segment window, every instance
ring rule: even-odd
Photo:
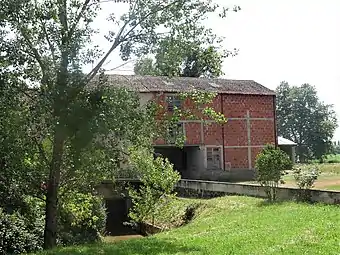
[[[208,169],[221,169],[221,148],[219,147],[209,147],[207,148],[206,148],[207,166]]]
[[[168,142],[171,143],[175,143],[177,138],[182,138],[179,136],[183,136],[184,134],[184,128],[183,123],[178,123],[178,124],[168,128],[169,139]]]
[[[179,96],[173,95],[168,95],[166,98],[168,111],[173,112],[176,106],[176,108],[181,108],[181,98],[180,100]]]

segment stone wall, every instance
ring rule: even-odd
[[[177,185],[177,190],[179,195],[185,196],[196,197],[212,197],[224,195],[228,194],[235,195],[251,196],[255,197],[266,198],[265,188],[259,185],[229,183],[223,182],[205,181],[193,180],[189,180],[181,179]],[[329,204],[340,204],[340,192],[332,191],[316,190],[312,189],[314,190],[309,190],[310,202],[319,202]],[[278,200],[291,200],[297,198],[302,195],[302,191],[297,188],[286,188],[280,187],[277,191]]]
[[[240,169],[220,170],[216,170],[202,169],[199,171],[192,171],[190,177],[189,175],[189,179],[199,180],[216,181],[224,182],[233,181],[245,181],[254,180],[255,178],[255,171],[251,169]],[[183,175],[182,178],[186,178]]]

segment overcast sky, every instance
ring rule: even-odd
[[[241,5],[242,11],[235,13],[230,13],[223,23],[219,20],[209,19],[208,24],[217,34],[226,37],[225,44],[226,49],[239,48],[238,56],[225,59],[224,66],[225,78],[236,79],[249,79],[254,80],[273,90],[284,80],[293,85],[300,85],[304,83],[309,83],[316,86],[321,100],[329,104],[334,104],[340,121],[340,0],[231,0],[216,0],[222,4],[232,4]],[[107,3],[96,24],[100,28],[107,30],[106,16],[112,11],[113,4],[118,9],[116,4]],[[122,63],[117,54],[110,56],[110,61],[104,68],[114,68]],[[133,64],[127,64],[116,72],[127,74],[131,74],[133,70]],[[100,45],[106,48],[109,44],[99,35],[97,40]],[[340,140],[340,128],[333,139]],[[118,12],[124,12],[123,7]]]

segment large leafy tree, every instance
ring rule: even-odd
[[[190,77],[202,77],[215,78],[223,75],[222,66],[224,58],[230,56],[234,56],[237,54],[237,50],[226,50],[223,46],[223,38],[217,36],[212,33],[211,29],[206,29],[200,22],[196,22],[198,17],[196,17],[194,22],[190,23],[190,29],[184,28],[182,33],[178,33],[174,32],[167,35],[160,40],[158,40],[154,50],[150,52],[152,57],[146,57],[144,56],[136,62],[134,70],[136,74],[141,75],[175,76]],[[228,8],[224,8],[219,17],[226,17]],[[233,11],[236,12],[240,10],[240,6],[234,6]]]
[[[325,154],[329,153],[332,147],[331,139],[337,126],[337,119],[332,105],[324,104],[318,97],[317,92],[314,86],[308,84],[304,84],[300,86],[290,86],[287,82],[283,82],[276,88],[277,98],[277,116],[278,134],[284,137],[295,141],[298,145],[297,155],[301,161],[305,161],[309,159],[322,159]]]
[[[222,66],[224,58],[231,55],[233,56],[237,54],[236,48],[234,51],[226,51],[221,44],[222,40],[221,38],[216,38],[206,37],[203,30],[201,34],[197,32],[192,38],[188,37],[185,41],[171,37],[166,38],[159,42],[154,53],[154,59],[150,57],[143,57],[136,62],[134,69],[135,74],[141,75],[164,76],[199,77],[215,78],[223,75]],[[240,9],[235,9],[236,11]]]
[[[30,122],[28,105],[26,101],[19,97],[17,91],[13,87],[13,82],[20,86],[15,76],[9,73],[0,71],[0,162],[0,206],[7,212],[11,212],[17,210],[21,211],[26,209],[24,196],[28,195],[41,198],[43,194],[39,191],[39,181],[43,181],[43,173],[42,169],[46,167],[43,162],[35,161],[34,156],[38,149],[35,145],[35,137],[29,137],[29,130],[24,126]]]
[[[95,181],[112,176],[109,169],[116,169],[120,163],[125,148],[132,145],[142,144],[149,139],[150,130],[141,129],[150,125],[141,125],[147,112],[139,112],[136,97],[129,98],[129,93],[123,90],[114,90],[108,91],[104,88],[105,80],[98,74],[103,71],[102,67],[112,52],[119,51],[123,60],[127,60],[133,55],[139,56],[151,53],[157,49],[157,43],[171,36],[177,38],[188,38],[197,29],[205,31],[206,37],[215,37],[211,30],[205,28],[203,21],[209,13],[214,13],[220,7],[209,0],[158,0],[146,1],[142,0],[124,1],[114,0],[112,4],[124,4],[128,6],[128,11],[120,17],[110,16],[112,27],[118,29],[107,32],[107,38],[112,45],[106,52],[102,52],[98,46],[92,43],[93,35],[97,32],[92,29],[92,25],[104,1],[96,0],[16,0],[2,0],[0,14],[1,55],[6,63],[6,68],[22,82],[35,90],[27,94],[27,89],[12,83],[15,93],[20,93],[29,103],[30,118],[28,130],[34,139],[38,157],[37,161],[45,166],[46,186],[46,220],[44,238],[44,248],[50,248],[56,245],[58,199],[61,192],[74,189],[92,190]],[[84,65],[96,62],[92,71],[85,74],[82,72]],[[222,17],[225,17],[226,9],[222,9]],[[105,138],[109,138],[109,142],[105,143]],[[92,168],[87,167],[92,163]],[[87,183],[90,179],[94,182]]]

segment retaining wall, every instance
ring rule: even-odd
[[[191,180],[181,179],[177,185],[177,190],[179,195],[185,196],[204,197],[212,197],[224,195],[228,194],[233,195],[240,195],[258,197],[262,198],[266,198],[265,190],[263,186],[252,184],[241,184],[222,182],[209,181],[197,180]],[[333,191],[317,190],[311,189],[313,190],[308,190],[309,194],[309,198],[310,202],[319,202],[329,204],[340,204],[340,192]],[[291,200],[302,196],[304,191],[297,188],[287,188],[279,187],[277,190],[277,196],[278,200]]]

